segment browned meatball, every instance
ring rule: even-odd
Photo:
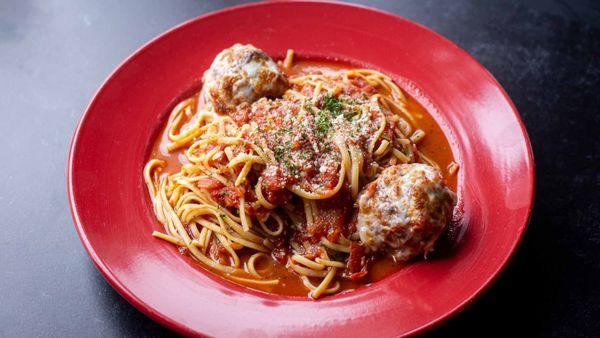
[[[365,187],[358,200],[359,211],[357,222],[357,228],[362,244],[371,251],[386,253],[401,261],[405,261],[417,256],[424,255],[433,250],[434,243],[452,218],[453,209],[456,202],[455,194],[443,185],[441,176],[438,170],[428,165],[422,164],[404,164],[390,167],[384,170],[376,180]]]
[[[212,104],[216,112],[223,114],[232,113],[240,104],[249,104],[264,96],[273,98],[281,96],[289,86],[286,76],[279,69],[276,63],[263,51],[251,45],[236,44],[224,50],[217,55],[211,66],[205,73],[203,77],[204,89],[204,94]]]

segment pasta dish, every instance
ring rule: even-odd
[[[267,54],[251,45],[236,44],[218,54],[204,76],[201,90],[175,106],[143,172],[156,217],[163,227],[152,234],[173,244],[203,267],[233,282],[264,291],[289,295],[307,294],[313,298],[340,292],[381,278],[413,260],[426,257],[436,249],[436,243],[451,221],[455,204],[456,174],[458,169],[444,135],[427,112],[397,86],[391,78],[375,70],[354,68],[340,63],[295,60],[293,51],[289,49],[285,58],[276,63]]]

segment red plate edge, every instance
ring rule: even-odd
[[[107,267],[91,245],[83,230],[76,208],[72,182],[73,156],[80,130],[85,121],[99,94],[105,86],[120,70],[122,66],[142,54],[147,47],[155,42],[164,38],[180,28],[202,19],[232,11],[248,8],[264,6],[274,3],[318,3],[339,5],[353,7],[391,17],[419,27],[433,34],[455,48],[463,57],[467,57],[482,70],[486,73],[490,80],[496,84],[502,95],[509,105],[519,124],[526,145],[527,153],[526,164],[528,168],[530,185],[527,189],[530,193],[529,206],[524,226],[520,228],[517,239],[510,248],[509,252],[496,271],[468,298],[441,316],[425,324],[405,333],[406,336],[432,329],[455,315],[476,300],[499,276],[501,272],[515,253],[516,248],[522,239],[530,220],[535,193],[535,165],[531,143],[523,122],[514,104],[503,88],[489,71],[464,50],[436,32],[424,26],[401,17],[384,11],[360,5],[343,3],[335,1],[269,1],[233,6],[199,16],[186,21],[159,35],[140,47],[116,67],[93,95],[75,130],[69,151],[67,171],[67,190],[70,208],[77,232],[86,250],[94,263],[112,287],[134,306],[154,320],[167,327],[186,335],[193,335],[199,333],[193,329],[175,321],[152,308],[141,299],[137,297],[115,278],[111,270]]]

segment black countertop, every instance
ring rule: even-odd
[[[65,172],[69,144],[76,124],[92,95],[113,68],[141,45],[172,26],[206,12],[237,3],[232,1],[58,1],[3,0],[0,4],[0,193],[0,336],[159,336],[172,334],[137,311],[114,291],[95,268],[77,237],[70,215],[66,194]],[[427,26],[458,44],[483,64],[505,88],[520,112],[531,138],[536,162],[537,184],[533,216],[523,242],[511,263],[492,287],[468,309],[429,334],[442,337],[451,334],[508,335],[517,332],[547,336],[592,336],[600,333],[600,87],[600,3],[580,1],[415,1],[365,1],[372,6],[395,13]]]

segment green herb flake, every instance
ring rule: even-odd
[[[328,94],[328,95],[324,97],[321,104],[321,108],[330,112],[333,117],[337,117],[343,113],[343,102],[334,96],[330,94]]]
[[[279,163],[281,161],[283,157],[285,152],[285,148],[282,146],[277,146],[274,148],[274,152],[275,158]]]
[[[323,110],[319,110],[317,114],[317,117],[315,122],[316,132],[317,134],[321,135],[325,135],[328,131],[331,125],[330,118],[328,111]]]
[[[290,173],[294,175],[298,173],[298,169],[296,165],[292,163],[288,165],[288,167],[290,171]]]

